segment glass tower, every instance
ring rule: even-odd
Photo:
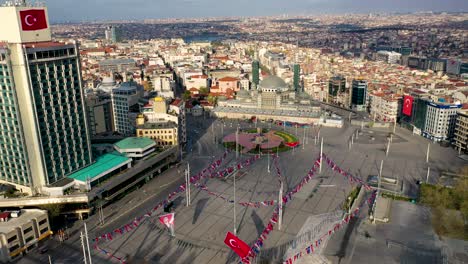
[[[33,11],[26,5],[15,6],[0,6],[0,39],[4,41],[0,43],[0,180],[14,185],[19,190],[30,193],[40,193],[42,187],[48,186],[93,163],[82,86],[78,46],[74,43],[52,42],[50,29],[48,25],[47,11],[46,7],[35,7]],[[43,12],[34,21],[43,20],[46,26],[27,30],[21,25],[22,12]]]
[[[365,110],[367,94],[367,81],[365,80],[356,79],[352,81],[352,91],[351,102],[351,106],[359,111],[361,111]]]

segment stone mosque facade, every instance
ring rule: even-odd
[[[268,76],[260,82],[256,90],[246,91],[248,90],[242,90],[238,91],[234,100],[226,100],[222,98],[218,101],[218,106],[222,107],[239,108],[246,108],[262,110],[287,110],[296,111],[315,112],[320,111],[319,105],[314,105],[308,95],[300,91],[296,91],[288,85],[280,77],[274,76]]]

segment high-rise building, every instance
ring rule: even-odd
[[[352,87],[351,106],[352,108],[357,110],[358,111],[363,111],[366,109],[367,93],[367,82],[366,80],[358,79],[354,79],[352,82]]]
[[[330,79],[328,85],[328,96],[327,101],[333,103],[338,103],[338,99],[339,95],[345,93],[346,91],[346,78],[345,78],[341,76],[335,76]],[[349,105],[349,104],[350,103],[346,104]]]
[[[111,41],[114,43],[120,42],[121,40],[121,32],[120,27],[112,26],[111,27]]]
[[[260,64],[258,60],[254,60],[252,63],[252,83],[253,83],[255,87],[253,87],[254,89],[257,88],[260,80],[259,78],[260,74]]]
[[[11,6],[0,6],[0,41],[0,73],[0,181],[14,184],[18,190],[30,193],[41,192],[41,188],[57,182],[76,171],[91,164],[92,158],[81,77],[79,54],[77,45],[73,43],[52,42],[46,7],[30,7],[24,4]]]
[[[111,97],[113,110],[114,122],[114,127],[117,132],[123,135],[135,135],[135,126],[134,121],[140,109],[138,105],[139,100],[143,95],[143,87],[134,82],[124,82],[117,87],[112,90]]]
[[[119,42],[122,40],[121,37],[121,31],[120,27],[112,26],[110,26],[105,29],[105,39],[110,42],[115,43]]]
[[[465,110],[462,110],[457,113],[457,118],[455,130],[454,145],[456,149],[460,152],[468,153],[468,112],[465,108]]]
[[[293,69],[293,82],[294,90],[297,92],[299,92],[300,88],[300,65],[298,64],[294,64]]]
[[[425,128],[422,135],[434,141],[452,141],[454,136],[457,116],[457,113],[462,104],[451,104],[440,102],[429,102],[427,105],[427,112],[426,117]]]

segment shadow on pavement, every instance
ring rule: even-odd
[[[260,236],[265,228],[265,225],[264,225],[262,220],[258,215],[256,212],[257,211],[252,211],[251,216],[252,219],[254,223],[257,230],[258,237],[259,236]]]
[[[195,208],[194,215],[192,220],[192,224],[195,224],[197,221],[201,213],[206,206],[207,202],[208,202],[209,198],[204,198],[199,200],[198,200]]]

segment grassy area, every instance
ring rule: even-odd
[[[242,132],[249,133],[255,133],[255,134],[257,133],[257,129],[253,128],[255,129],[249,129]],[[270,130],[269,129],[265,128],[262,128],[261,133],[266,133]]]
[[[420,191],[419,202],[432,208],[432,225],[436,233],[440,235],[458,239],[468,240],[468,180],[466,176],[458,179],[457,184],[453,187],[449,188],[441,185],[436,185],[422,184],[420,187]],[[468,175],[468,170],[466,167],[462,175]]]
[[[413,199],[410,198],[405,196],[395,195],[391,193],[383,192],[382,195],[382,197],[389,198],[394,200],[405,201],[409,202],[413,200]]]
[[[234,142],[224,142],[223,145],[224,147],[232,150],[236,150],[236,143]],[[244,147],[242,145],[238,144],[239,147],[238,148],[240,152]]]
[[[361,187],[360,186],[353,188],[353,189],[349,194],[346,200],[347,202],[346,201],[343,205],[343,210],[348,211],[352,205],[354,201],[357,197],[359,193]]]
[[[298,139],[294,136],[288,133],[280,131],[276,131],[274,134],[279,136],[280,137],[287,143],[298,142]]]

